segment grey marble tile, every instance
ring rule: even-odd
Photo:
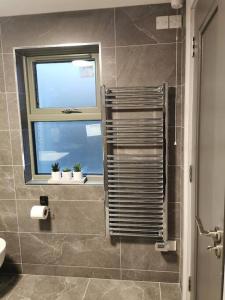
[[[0,291],[1,299],[16,300],[24,299],[41,300],[52,300],[56,299],[61,300],[82,300],[89,279],[81,278],[63,277],[41,276],[36,275],[36,276],[25,275],[16,278],[10,276],[0,277]]]
[[[182,108],[183,103],[182,87],[178,85],[177,92],[175,87],[171,87],[169,88],[168,107],[168,122],[169,126],[173,127],[176,126],[183,126],[183,121],[182,112],[183,106]]]
[[[183,161],[182,160],[183,153],[182,136],[182,128],[180,127],[169,127],[168,132],[168,146],[169,150],[168,157],[168,164],[174,166],[179,165],[177,166],[181,166]],[[176,138],[176,145],[174,144],[175,140]]]
[[[0,55],[0,92],[5,92],[5,86],[4,71],[4,67],[3,62],[2,55]]]
[[[169,166],[168,169],[168,201],[171,202],[181,202],[182,198],[182,185],[181,187],[182,181],[182,174],[183,172],[182,167],[178,166]]]
[[[21,131],[17,130],[13,130],[9,133],[11,134],[12,152],[13,165],[23,165],[22,152],[22,144],[21,135]]]
[[[24,201],[20,200],[22,201],[18,201],[18,215],[20,231],[25,232],[42,232],[63,233],[86,234],[95,234],[104,235],[105,231],[104,216],[104,202],[98,201],[49,201],[49,205],[51,212],[51,216],[46,220],[41,221],[30,219],[30,213],[31,207],[38,204],[38,201],[32,201],[28,200]]]
[[[7,110],[6,95],[4,93],[0,93],[0,130],[8,130],[9,128],[8,115]]]
[[[0,199],[14,199],[15,197],[14,183],[13,172],[13,168],[9,166],[0,166],[0,175],[1,173],[0,180]]]
[[[131,238],[123,238],[121,244],[121,262],[122,268],[127,269],[153,270],[154,271],[169,271],[178,272],[179,268],[179,244],[178,247],[177,252],[169,252],[163,253],[155,251],[155,247],[154,243],[153,243],[148,240],[144,238],[140,238],[135,240]]]
[[[171,85],[174,85],[176,80],[176,49],[175,44],[161,45],[153,45],[121,47],[117,47],[117,76],[118,86],[152,86],[162,84],[163,82],[167,82]]]
[[[134,45],[147,44],[168,43],[176,41],[176,29],[156,30],[156,16],[166,16],[175,14],[173,9],[172,9],[170,4],[161,4],[159,5],[146,5],[129,7],[117,8],[116,11],[116,35],[117,39],[116,41],[117,45]],[[179,40],[181,36],[181,32],[179,30]]]
[[[10,132],[8,131],[0,131],[0,165],[12,165],[11,145],[10,144]]]
[[[51,234],[28,234],[22,233],[21,236],[22,258],[24,263],[37,264],[44,264],[57,265],[90,267],[119,268],[120,264],[119,244],[114,244],[106,238],[98,236],[82,235]]]
[[[6,94],[7,100],[8,105],[9,113],[10,129],[17,130],[20,128],[19,115],[18,109],[18,105],[17,94],[15,93],[8,93]],[[24,111],[23,112],[24,114]]]
[[[61,185],[26,185],[24,179],[24,172],[23,167],[15,166],[14,165],[15,180],[17,199],[26,200],[24,199],[33,200],[38,200],[41,195],[48,195],[50,200],[97,200],[102,201],[104,198],[104,194],[103,185],[85,185],[81,186]]]
[[[94,278],[115,279],[120,279],[120,269],[104,268],[79,267],[69,266],[65,266],[55,265],[57,266],[49,265],[41,265],[29,264],[23,263],[23,272],[26,274],[48,275],[61,276],[83,277],[88,278]]]
[[[6,253],[5,262],[8,263],[21,263],[20,251],[19,242],[19,238],[18,233],[4,232],[0,232],[0,237],[4,239],[5,239],[7,245],[6,248]]]
[[[152,271],[136,270],[122,269],[122,279],[127,280],[145,281],[156,282],[168,282],[177,283],[179,280],[179,273],[177,272],[172,272]]]
[[[16,88],[15,73],[15,64],[13,56],[13,54],[3,54],[4,66],[5,83],[6,87],[6,92],[16,92]]]
[[[101,49],[102,57],[102,83],[107,86],[109,87],[116,86],[116,69],[115,52],[115,48],[113,47],[111,48],[103,48]]]
[[[113,9],[102,10],[95,10],[71,12],[66,13],[46,14],[27,16],[12,17],[4,18],[2,25],[3,53],[7,53],[12,52],[13,47],[44,45],[52,45],[70,43],[77,43],[100,42],[105,46],[114,46],[114,13]]]
[[[168,231],[169,239],[174,240],[172,239],[179,238],[180,238],[180,203],[169,203],[168,208]]]
[[[159,284],[155,283],[139,282],[125,281],[109,280],[105,280],[91,279],[87,290],[85,295],[84,300],[96,300],[103,299],[112,300],[116,299],[121,300],[160,300]]]
[[[181,293],[179,284],[172,284],[160,283],[161,293],[161,299],[164,300],[181,300]]]
[[[16,209],[16,205],[15,200],[0,200],[0,231],[18,231],[17,220]]]

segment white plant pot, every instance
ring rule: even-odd
[[[51,179],[57,181],[59,181],[61,178],[61,172],[59,171],[55,172],[52,172],[51,175]]]
[[[73,175],[73,180],[76,181],[81,181],[83,177],[83,176],[82,172],[75,172],[74,170]]]
[[[69,172],[62,172],[62,179],[66,181],[67,180],[71,180],[72,178],[72,172],[71,171]]]

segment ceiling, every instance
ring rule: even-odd
[[[168,0],[108,0],[41,0],[35,1],[37,0],[0,0],[0,16],[8,16],[21,15],[32,14],[45,13],[56,12],[69,11],[82,10],[103,8],[116,7],[129,6],[136,5],[151,4],[164,3],[171,2]]]

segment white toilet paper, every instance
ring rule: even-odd
[[[46,206],[37,205],[32,207],[30,213],[30,217],[33,219],[47,219],[49,211],[49,208]]]

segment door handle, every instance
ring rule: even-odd
[[[218,227],[217,229],[216,227],[214,231],[209,231],[205,230],[199,217],[197,216],[196,215],[195,219],[199,233],[201,236],[205,236],[210,237],[217,243],[220,243],[222,239],[222,237],[223,231],[219,230],[218,231]]]

